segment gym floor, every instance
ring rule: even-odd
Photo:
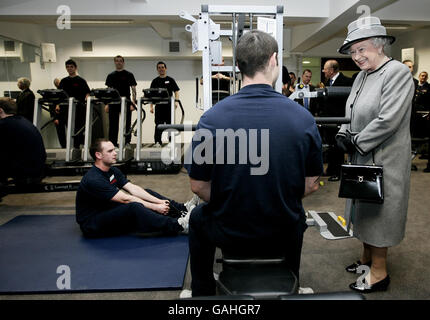
[[[428,194],[430,183],[430,173],[422,173],[428,161],[416,158],[413,162],[419,170],[411,172],[411,184],[407,227],[405,239],[397,246],[388,250],[388,271],[392,280],[388,291],[369,294],[365,295],[367,300],[395,300],[399,299],[414,300],[430,299],[430,276],[427,269],[430,264],[430,229],[430,198]],[[315,293],[345,291],[349,291],[349,284],[356,281],[357,276],[346,272],[345,267],[360,258],[362,244],[356,239],[329,241],[321,237],[315,228],[309,227],[305,234],[302,255],[300,287],[312,287]],[[61,192],[57,193],[7,195],[0,204],[0,226],[21,214],[67,214],[71,215],[75,213],[74,204],[76,192]],[[0,300],[14,299],[57,300],[108,300],[112,299],[119,300],[169,300],[178,298],[181,290],[169,291],[157,291],[81,293],[14,295],[0,295]],[[178,175],[128,175],[131,181],[145,188],[149,188],[178,201],[185,202],[192,197],[186,172],[182,170]],[[337,197],[339,182],[328,182],[326,177],[322,177],[324,184],[318,191],[303,200],[304,210],[330,211],[338,215],[343,215],[345,200]],[[57,177],[46,179],[50,181],[78,180],[82,177]],[[183,287],[189,290],[191,278],[188,268]],[[214,271],[219,273],[221,265],[215,264]]]

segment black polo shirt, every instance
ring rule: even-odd
[[[84,103],[87,94],[90,93],[90,89],[86,81],[86,80],[79,76],[71,77],[69,76],[62,79],[59,85],[59,89],[63,89],[68,95],[69,97],[73,97],[79,101],[79,102]]]
[[[130,72],[126,70],[123,70],[119,71],[114,71],[109,74],[106,79],[105,85],[111,88],[117,89],[121,97],[125,97],[129,99],[130,99],[130,87],[132,86],[136,86],[137,84],[134,75]]]

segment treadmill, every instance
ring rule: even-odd
[[[133,150],[131,146],[125,144],[125,138],[127,134],[132,134],[129,132],[125,132],[126,126],[126,110],[129,100],[125,97],[121,97],[118,91],[113,88],[99,88],[92,90],[90,96],[87,100],[87,107],[86,111],[87,113],[86,122],[85,141],[83,155],[83,160],[86,161],[90,160],[89,150],[91,143],[92,134],[90,129],[93,123],[92,118],[92,111],[91,111],[95,104],[101,103],[105,105],[108,104],[121,104],[119,124],[119,147],[117,148],[118,156],[118,163],[125,163],[129,161],[133,158]]]
[[[134,156],[134,160],[131,161],[129,169],[131,173],[160,174],[174,174],[179,172],[182,167],[181,160],[182,156],[182,146],[174,142],[177,134],[173,131],[169,132],[170,138],[170,143],[165,143],[160,147],[155,147],[155,143],[145,144],[142,143],[142,112],[138,112],[136,123],[137,141]],[[180,122],[182,125],[184,118],[184,110],[180,100],[175,100],[173,96],[170,96],[167,89],[163,88],[151,88],[143,90],[144,96],[138,100],[138,110],[143,110],[141,105],[150,104],[170,104],[171,108],[171,122],[175,124],[175,102],[179,103],[182,115]]]
[[[46,149],[47,157],[47,163],[50,167],[63,166],[80,158],[80,150],[73,147],[74,138],[74,134],[71,133],[75,131],[75,110],[77,102],[73,97],[69,98],[66,92],[60,89],[46,89],[37,91],[43,98],[35,98],[33,124],[41,131],[54,121],[55,105],[68,105],[68,114],[66,134],[66,148],[50,148]],[[46,111],[50,113],[51,119],[44,124],[42,124],[42,111]]]

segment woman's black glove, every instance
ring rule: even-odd
[[[353,142],[353,136],[348,132],[341,132],[336,135],[336,140],[338,147],[342,149],[345,153],[352,154],[356,152],[357,150],[354,143]]]

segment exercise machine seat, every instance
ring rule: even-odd
[[[217,282],[217,286],[219,294],[224,295],[234,295],[251,296],[257,299],[275,299],[281,295],[289,295],[297,293],[298,287],[298,282],[294,273],[285,266],[285,258],[280,255],[266,254],[249,254],[242,252],[235,252],[222,250],[223,256],[221,260],[223,267]]]

